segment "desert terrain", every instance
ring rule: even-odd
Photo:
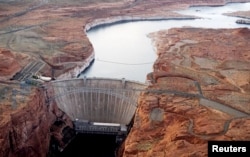
[[[25,156],[29,157],[46,156],[52,139],[58,142],[61,147],[65,147],[64,132],[71,133],[72,124],[67,116],[55,104],[46,105],[46,91],[36,84],[44,83],[40,81],[33,83],[29,86],[24,83],[25,79],[41,75],[53,79],[75,78],[89,63],[94,58],[94,49],[86,34],[91,27],[126,20],[164,19],[173,18],[196,18],[194,17],[180,15],[172,11],[178,9],[183,9],[193,5],[223,5],[230,1],[222,0],[207,1],[203,0],[183,0],[179,1],[167,0],[86,0],[61,1],[53,0],[28,0],[14,1],[0,0],[0,118],[0,156]],[[193,97],[160,93],[143,93],[139,99],[139,106],[135,118],[134,125],[128,137],[120,149],[119,156],[133,157],[137,156],[207,156],[207,140],[250,140],[250,117],[208,107],[203,104],[208,104],[207,99],[228,106],[246,114],[250,114],[250,47],[248,43],[250,39],[250,30],[245,28],[233,29],[205,29],[183,28],[154,32],[149,35],[154,43],[158,57],[154,64],[154,71],[147,76],[151,83],[147,89],[157,89],[166,88],[175,89],[188,94],[199,94],[201,97]],[[238,12],[228,15],[249,19],[249,12]],[[233,0],[229,2],[250,2],[249,0]]]
[[[250,138],[249,99],[249,79],[250,73],[249,68],[249,50],[245,49],[250,31],[247,29],[229,29],[222,30],[187,28],[180,29],[171,29],[167,31],[162,31],[150,34],[156,45],[159,56],[154,65],[154,72],[148,75],[152,82],[149,89],[171,89],[190,94],[199,93],[203,95],[194,98],[189,95],[183,95],[160,93],[156,94],[152,93],[146,93],[142,95],[139,102],[140,106],[137,112],[134,126],[125,143],[125,148],[123,156],[188,156],[207,156],[207,141],[210,140],[244,140],[248,141]],[[217,103],[223,104],[244,112],[249,114],[245,116],[231,112],[224,108],[220,110],[213,107]],[[207,107],[204,98],[214,101],[209,103],[210,107]],[[230,44],[230,40],[242,45],[243,47]],[[198,82],[202,91],[195,85]]]

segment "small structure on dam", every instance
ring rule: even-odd
[[[51,86],[53,89],[53,96],[49,98],[50,101],[55,100],[59,108],[65,112],[71,119],[74,123],[76,132],[81,133],[113,134],[116,135],[126,135],[130,126],[132,120],[134,116],[137,106],[137,100],[140,93],[148,86],[145,84],[133,81],[129,81],[124,79],[94,78],[84,78],[80,78],[65,80],[52,81]]]

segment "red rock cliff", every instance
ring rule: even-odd
[[[20,70],[20,68],[21,68],[19,63],[17,62],[16,58],[17,58],[11,51],[3,49],[0,48],[0,79],[5,79],[12,76],[13,74],[14,73]]]
[[[52,138],[56,139],[60,144],[58,146],[64,147],[62,129],[67,126],[72,128],[72,124],[66,115],[58,109],[56,105],[52,103],[49,104],[45,102],[46,98],[44,94],[46,93],[41,89],[33,87],[30,88],[30,93],[29,97],[26,96],[19,93],[13,95],[13,90],[19,89],[16,87],[12,90],[8,85],[8,87],[1,85],[1,89],[5,88],[5,95],[0,99],[5,99],[8,101],[1,101],[0,107],[0,111],[4,111],[4,113],[1,112],[0,128],[1,132],[0,137],[0,157],[14,157],[18,156],[27,157],[44,157],[48,154],[48,150],[51,139]],[[63,125],[59,126],[53,125],[57,121],[63,121]],[[11,100],[15,98],[15,102]]]

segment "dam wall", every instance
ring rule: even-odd
[[[123,79],[94,78],[88,78],[80,78],[65,80],[54,81],[51,83],[53,89],[54,95],[52,99],[54,99],[60,109],[67,113],[71,120],[80,120],[92,122],[110,123],[129,124],[134,116],[137,106],[137,100],[142,90],[147,87],[145,84],[138,82],[130,81]]]

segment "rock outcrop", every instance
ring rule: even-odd
[[[94,52],[92,45],[88,39],[85,31],[96,25],[125,20],[132,20],[168,18],[183,18],[183,16],[171,11],[178,9],[185,8],[191,5],[223,5],[229,2],[249,2],[249,0],[215,0],[211,1],[203,0],[183,1],[163,0],[130,0],[108,3],[101,1],[82,3],[84,1],[57,1],[38,0],[34,1],[0,1],[0,81],[0,156],[24,156],[31,157],[46,156],[50,144],[50,148],[55,151],[62,149],[73,134],[71,123],[65,114],[59,110],[55,104],[46,104],[44,94],[40,89],[34,88],[29,92],[20,88],[20,84],[8,80],[30,62],[38,60],[46,64],[39,72],[44,76],[51,76],[53,69],[56,78],[69,78],[77,76],[79,72],[83,70],[93,58]],[[195,81],[199,83],[203,95],[208,98],[249,113],[249,47],[246,43],[249,39],[249,29],[225,30],[175,29],[169,34],[163,31],[154,37],[158,51],[159,57],[155,64],[155,72],[149,76],[153,84],[148,88],[166,88],[175,89],[193,94],[201,94]],[[124,156],[193,156],[204,156],[206,152],[206,139],[228,139],[232,140],[243,139],[249,139],[249,119],[240,118],[236,119],[226,113],[200,106],[197,98],[163,94],[145,93],[140,100],[140,107],[136,115],[135,124],[129,137],[124,145]]]
[[[124,145],[123,157],[142,156],[172,157],[179,156],[207,156],[207,140],[250,140],[250,93],[249,89],[250,73],[250,65],[249,46],[247,43],[250,37],[250,30],[245,28],[239,29],[210,29],[182,28],[180,29],[171,29],[167,31],[159,31],[150,35],[154,42],[159,56],[154,65],[154,72],[148,76],[152,83],[148,88],[162,90],[166,89],[176,91],[176,93],[145,93],[141,95],[139,102],[139,107],[135,119],[134,125]],[[216,101],[226,106],[230,106],[247,114],[243,117],[236,114],[232,115],[226,110],[217,110],[212,107],[203,106],[203,97],[207,99]],[[189,94],[199,94],[196,98]],[[181,96],[178,92],[182,92]],[[198,92],[200,87],[201,92]]]
[[[0,144],[1,148],[0,152],[0,156],[3,157],[9,156],[10,157],[22,156],[29,157],[44,157],[48,155],[48,150],[50,143],[53,138],[54,141],[54,146],[55,146],[61,149],[65,147],[67,143],[71,139],[65,139],[66,135],[68,136],[70,134],[72,138],[75,135],[72,132],[72,123],[67,116],[59,109],[57,107],[55,103],[47,103],[44,90],[34,87],[29,87],[18,89],[16,85],[8,86],[1,84],[1,92],[2,92],[5,88],[4,94],[1,93],[0,114],[1,119],[0,122],[0,128],[1,132],[0,137]],[[62,125],[56,125],[59,121],[63,121]]]
[[[13,74],[21,69],[20,65],[17,60],[17,58],[11,51],[3,49],[0,49],[0,79],[3,80],[7,79],[11,77],[12,77]]]

